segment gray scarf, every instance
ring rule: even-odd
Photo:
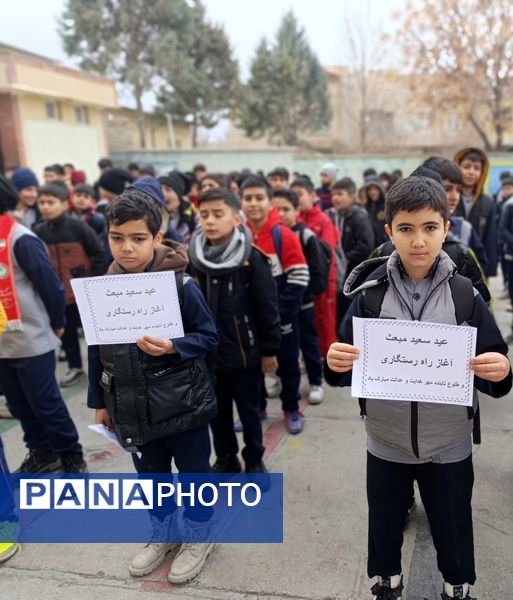
[[[252,246],[252,238],[251,233],[245,226],[241,225],[240,227],[235,229],[233,234],[229,240],[224,244],[219,246],[212,245],[207,239],[204,233],[198,229],[193,233],[189,247],[189,253],[191,262],[193,267],[201,272],[211,275],[225,275],[238,269],[248,260]]]

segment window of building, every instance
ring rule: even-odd
[[[75,119],[77,123],[82,124],[87,124],[88,122],[88,114],[87,109],[85,106],[81,105],[82,106],[75,106]]]
[[[55,100],[47,100],[46,103],[46,113],[48,119],[57,120],[61,120],[61,112],[60,105],[59,101]]]

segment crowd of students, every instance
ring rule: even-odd
[[[181,472],[265,473],[262,422],[267,418],[266,399],[279,393],[286,430],[294,436],[304,431],[305,418],[299,407],[302,358],[309,384],[308,401],[315,405],[323,401],[323,375],[331,385],[349,385],[351,367],[359,352],[352,345],[351,315],[369,315],[362,293],[381,277],[394,282],[381,298],[395,318],[440,321],[444,286],[456,272],[471,280],[476,296],[470,321],[478,328],[478,357],[473,361],[477,389],[496,396],[507,393],[512,384],[506,347],[486,305],[491,301],[486,278],[496,275],[500,260],[505,284],[513,300],[513,178],[505,175],[497,198],[482,193],[488,170],[487,156],[476,148],[465,148],[452,160],[430,157],[409,177],[366,169],[360,189],[331,162],[321,167],[319,188],[309,176],[277,167],[269,173],[210,173],[200,164],[190,174],[174,170],[157,177],[152,165],[116,167],[107,158],[99,161],[100,178],[91,186],[72,164],[46,167],[43,186],[29,168],[18,168],[0,178],[0,261],[7,268],[0,281],[0,295],[8,324],[0,340],[0,384],[8,406],[3,411],[20,420],[28,453],[17,473],[87,472],[78,434],[59,389],[76,384],[84,375],[80,343],[80,316],[70,283],[72,278],[110,274],[175,271],[185,337],[169,341],[145,335],[134,344],[88,347],[88,406],[95,410],[95,421],[114,431],[123,446],[137,446],[142,456],[132,455],[138,473],[169,472],[172,458]],[[473,414],[463,422],[450,412],[429,412],[426,437],[411,449],[409,426],[412,402],[401,403],[405,412],[390,419],[388,403],[373,401],[380,410],[361,413],[367,417],[370,525],[369,577],[379,576],[371,597],[396,600],[401,597],[400,551],[403,528],[411,504],[413,479],[417,479],[430,522],[445,584],[442,598],[469,598],[469,587],[474,581],[470,502],[472,473],[470,436]],[[171,582],[186,582],[198,574],[214,545],[207,543],[183,544],[168,573]],[[129,573],[139,577],[157,568],[173,545],[151,542],[130,562]],[[461,512],[461,523],[449,539],[447,522],[437,513],[442,505]],[[412,264],[407,248],[420,244],[426,268]],[[59,350],[69,369],[58,383],[55,376],[55,363]],[[155,528],[169,527],[174,515],[152,515]],[[191,510],[185,520],[192,533],[204,517]],[[0,549],[0,560],[12,556],[14,543]],[[238,429],[243,432],[242,465],[239,458]],[[395,229],[399,212],[409,224]],[[210,466],[210,433],[216,458]],[[456,494],[438,483],[451,480]],[[0,445],[0,466],[7,468]],[[240,419],[234,422],[233,403]]]

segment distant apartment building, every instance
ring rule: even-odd
[[[391,152],[399,151],[428,153],[433,152],[449,152],[454,148],[464,145],[482,145],[482,140],[463,114],[455,108],[441,108],[429,105],[420,92],[421,87],[429,85],[427,78],[419,76],[415,78],[395,71],[371,71],[364,76],[344,66],[324,67],[326,74],[332,114],[330,126],[321,130],[304,134],[308,148],[332,154]],[[272,147],[265,138],[255,140],[249,138],[231,121],[226,144],[233,148],[261,148]]]

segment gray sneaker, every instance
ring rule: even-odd
[[[64,388],[69,387],[73,385],[84,375],[84,370],[76,368],[71,368],[73,369],[69,369],[59,382],[60,387]]]

